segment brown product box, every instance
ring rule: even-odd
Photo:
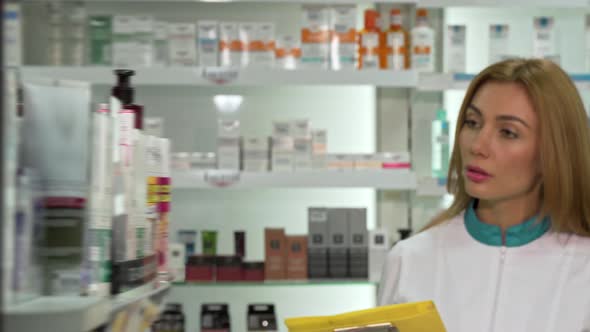
[[[307,279],[308,268],[308,264],[307,255],[308,254],[307,245],[308,238],[304,235],[300,236],[286,236],[287,250],[287,279]]]
[[[270,228],[265,228],[265,279],[270,280],[279,280],[286,279],[286,266],[287,252],[286,239],[284,229]]]

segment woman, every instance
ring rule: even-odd
[[[492,65],[479,74],[471,83],[459,113],[454,147],[450,163],[448,191],[454,195],[454,202],[420,233],[397,244],[388,255],[378,299],[380,305],[427,300],[434,301],[449,332],[500,331],[523,331],[578,332],[590,330],[590,133],[583,105],[575,86],[564,71],[550,61],[513,59]]]

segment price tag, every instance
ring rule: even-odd
[[[217,67],[205,67],[202,74],[204,78],[213,83],[219,85],[226,84],[230,82],[234,81],[238,78],[239,70],[235,68]]]
[[[232,170],[209,170],[204,175],[204,181],[210,185],[216,187],[227,187],[235,184],[240,181],[240,172]]]

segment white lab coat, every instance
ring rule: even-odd
[[[400,242],[388,253],[377,302],[382,305],[430,300],[434,301],[448,332],[590,332],[590,239],[573,235],[557,234],[550,231],[531,243],[518,247],[496,247],[483,244],[475,240],[467,231],[461,214],[446,223]]]

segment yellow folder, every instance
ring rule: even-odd
[[[290,332],[323,332],[346,331],[388,331],[411,332],[447,332],[434,304],[431,300],[424,302],[420,302],[385,306],[331,316],[324,316],[291,318],[284,320]]]

